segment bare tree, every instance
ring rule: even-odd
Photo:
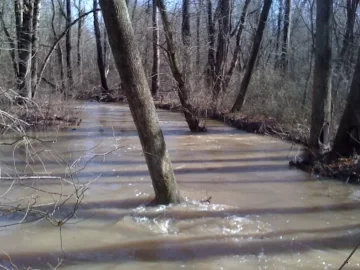
[[[360,106],[359,108],[360,100],[360,48],[359,50],[355,69],[349,94],[346,107],[341,119],[340,123],[334,143],[332,151],[334,157],[349,157],[355,153],[360,154]]]
[[[39,47],[38,30],[39,22],[40,18],[40,14],[41,0],[34,0],[34,4],[32,28],[32,48],[31,59],[32,57],[31,66],[32,86],[33,86],[32,93],[32,99],[35,95],[36,91],[36,85],[38,78],[37,79],[38,69],[38,57],[37,55]]]
[[[33,18],[33,10],[34,4],[32,0],[24,0],[21,5],[20,0],[14,0],[15,8],[16,22],[21,24],[20,29],[20,33],[18,33],[18,46],[19,68],[18,78],[17,79],[19,94],[23,97],[30,99],[32,98],[31,73],[32,36]]]
[[[207,82],[208,86],[212,89],[215,76],[215,33],[216,33],[214,20],[213,17],[213,11],[212,0],[207,0],[207,21],[208,43],[208,53],[207,74]]]
[[[109,87],[108,87],[105,69],[105,66],[103,50],[101,40],[101,33],[99,23],[98,15],[96,11],[95,11],[93,16],[94,20],[94,28],[96,44],[97,52],[97,63],[101,82],[102,90],[103,93],[107,93],[109,91]],[[97,0],[93,0],[93,9],[96,10],[98,6],[98,2]]]
[[[160,39],[158,21],[158,13],[156,4],[156,0],[152,0],[152,21],[153,41],[152,45],[153,49],[153,57],[152,70],[151,77],[152,85],[151,90],[153,97],[156,97],[158,94],[160,86]]]
[[[288,53],[290,41],[291,33],[291,4],[292,0],[285,0],[284,19],[283,38],[282,46],[281,59],[281,66],[284,72],[287,70],[288,62]]]
[[[156,199],[156,203],[160,204],[179,203],[181,198],[163,136],[159,123],[154,104],[146,78],[139,52],[135,40],[125,0],[100,0],[100,4],[103,14],[106,28],[109,36],[109,40],[112,50],[118,71],[122,80],[133,118],[137,128],[152,181],[155,192]]]
[[[72,58],[71,53],[72,49],[71,34],[71,29],[70,24],[71,26],[72,17],[71,0],[66,0],[66,26],[68,29],[67,33],[66,34],[66,47],[65,45],[66,50],[66,54],[67,74],[67,79],[69,80],[70,86],[73,86],[74,84],[72,66]]]
[[[312,110],[311,125],[309,145],[309,151],[312,158],[329,150],[329,140],[330,142],[329,132],[331,121],[331,85],[332,69],[331,65],[332,55],[332,49],[333,1],[331,0],[317,0],[316,33],[315,68],[314,68]]]
[[[180,67],[174,39],[170,21],[163,0],[157,0],[157,5],[160,12],[163,24],[166,40],[167,46],[167,50],[166,52],[169,60],[170,66],[173,76],[177,83],[178,89],[178,94],[182,107],[185,118],[190,130],[193,132],[200,132],[205,131],[205,128],[200,126],[199,120],[193,107],[190,102],[190,97],[191,89],[188,89],[190,85],[185,83],[184,74],[180,71]]]
[[[218,97],[220,93],[224,88],[224,82],[226,63],[228,51],[228,47],[230,35],[230,10],[231,12],[230,5],[230,0],[220,0],[218,8],[219,12],[218,26],[219,28],[218,33],[217,44],[216,59],[215,68],[214,87],[213,100],[216,105],[218,101]]]
[[[237,112],[241,110],[243,105],[245,101],[245,98],[247,91],[252,75],[253,70],[262,40],[263,34],[272,2],[272,0],[264,0],[264,4],[262,10],[257,30],[255,35],[251,54],[244,77],[243,78],[240,86],[240,90],[236,100],[231,110],[233,112]]]
[[[236,66],[238,62],[239,56],[241,49],[240,43],[241,39],[241,37],[244,27],[246,17],[248,8],[249,5],[251,0],[245,0],[240,19],[238,25],[235,30],[237,30],[236,33],[236,40],[235,47],[231,63],[228,71],[226,75],[225,85],[225,89],[227,88]]]
[[[79,71],[80,75],[80,83],[82,80],[82,61],[81,46],[82,36],[83,20],[79,20],[78,22],[77,37],[77,67]],[[78,17],[82,17],[81,16],[84,12],[84,11],[82,7],[82,0],[78,0],[77,8],[78,10]]]
[[[336,102],[338,94],[338,89],[342,80],[340,73],[349,52],[349,48],[354,41],[354,30],[356,15],[356,11],[359,4],[359,0],[346,0],[346,11],[347,17],[346,24],[346,28],[341,49],[335,63],[333,83],[334,83],[333,94],[334,94],[333,99]]]
[[[277,24],[276,38],[275,53],[276,53],[275,58],[275,67],[276,69],[279,65],[279,59],[278,54],[280,45],[281,29],[282,22],[283,6],[283,0],[279,0],[278,7]]]

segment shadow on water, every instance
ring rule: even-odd
[[[360,239],[360,232],[352,234],[342,234],[331,237],[307,237],[300,240],[292,239],[281,240],[279,239],[264,239],[264,237],[271,237],[277,235],[257,235],[258,239],[250,238],[253,236],[239,235],[227,235],[192,237],[160,237],[156,239],[133,241],[125,243],[111,244],[100,247],[95,247],[83,248],[75,250],[66,250],[65,264],[90,263],[114,262],[119,263],[149,261],[189,261],[209,259],[220,256],[247,255],[257,255],[261,253],[265,255],[288,254],[296,254],[299,252],[305,252],[319,248],[327,250],[334,249],[338,250],[353,248],[355,243]],[[12,253],[11,257],[14,262],[26,265],[44,265],[44,262],[51,262],[55,263],[59,257],[65,257],[61,251],[52,253],[46,252],[40,252]],[[322,230],[320,232],[328,232],[340,231],[348,227],[336,227]],[[296,231],[286,231],[284,232],[277,232],[281,235],[296,233]],[[303,233],[319,233],[319,230],[310,230]],[[6,261],[9,259],[1,253],[0,259]],[[339,265],[343,262],[339,260]]]

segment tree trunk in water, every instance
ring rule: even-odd
[[[212,89],[213,87],[213,83],[215,80],[215,24],[213,19],[212,8],[212,0],[207,0],[207,20],[208,40],[208,60],[207,77],[207,81],[208,87]]]
[[[359,49],[357,61],[349,94],[346,107],[341,119],[340,123],[334,143],[332,152],[334,157],[348,157],[353,155],[355,153],[360,154],[360,106],[359,108],[360,100],[360,49]]]
[[[105,65],[103,55],[103,50],[101,42],[101,34],[99,25],[98,16],[97,12],[95,10],[94,15],[94,29],[96,42],[97,54],[97,63],[101,82],[102,90],[104,94],[108,92],[109,90],[106,77],[105,69]],[[97,0],[93,0],[93,9],[96,10],[98,6],[98,2]]]
[[[117,68],[124,86],[132,115],[137,128],[152,181],[156,197],[156,203],[161,204],[179,203],[181,199],[169,156],[166,147],[162,131],[161,131],[156,111],[140,57],[134,36],[128,11],[125,0],[100,0],[100,4],[103,14],[106,28],[109,36],[109,40],[112,50]]]
[[[66,54],[67,74],[67,78],[69,81],[70,86],[71,88],[74,84],[72,68],[72,63],[71,59],[72,59],[71,53],[72,49],[71,40],[71,27],[68,26],[70,26],[71,22],[71,0],[66,0],[66,26],[69,28],[66,34]]]
[[[242,11],[239,23],[239,26],[236,35],[236,39],[235,48],[230,66],[230,67],[227,73],[225,81],[225,88],[226,90],[229,84],[235,68],[238,62],[239,56],[239,54],[241,50],[240,42],[242,33],[244,28],[244,25],[247,13],[247,10],[251,0],[246,0]]]
[[[315,61],[313,84],[312,113],[309,147],[310,154],[314,157],[329,150],[329,131],[331,120],[331,83],[332,69],[331,65],[332,55],[332,46],[333,4],[333,0],[317,0],[316,32]]]
[[[283,4],[283,0],[279,0],[279,5],[277,21],[277,28],[276,39],[275,56],[275,69],[278,68],[279,64],[279,54],[278,56],[280,44],[281,30],[282,16]]]
[[[32,51],[31,47],[32,39],[33,10],[33,2],[30,0],[23,0],[22,18],[22,22],[20,36],[20,40],[18,40],[19,56],[19,66],[18,87],[20,96],[30,99],[32,98],[31,77],[31,55]],[[18,101],[22,102],[21,100]]]
[[[185,118],[190,130],[193,132],[201,132],[206,130],[205,127],[201,127],[195,111],[189,100],[189,96],[191,92],[191,89],[189,89],[185,82],[184,77],[180,70],[178,58],[175,46],[175,42],[173,36],[173,32],[171,26],[163,0],[157,0],[157,5],[160,12],[163,24],[166,39],[167,47],[167,55],[170,63],[170,67],[173,75],[178,85],[178,94],[182,107]]]
[[[216,110],[217,107],[219,94],[223,91],[225,70],[228,51],[228,47],[230,35],[230,0],[220,0],[219,5],[219,17],[218,24],[219,28],[217,46],[216,56],[215,71],[215,77],[213,97],[213,102]]]
[[[333,99],[336,103],[338,94],[338,89],[342,80],[340,74],[343,65],[346,60],[349,50],[350,46],[354,41],[354,30],[356,15],[356,11],[360,0],[346,0],[347,2],[346,8],[347,14],[346,29],[345,34],[343,40],[343,44],[335,63],[333,83],[333,95],[334,93]]]
[[[156,3],[157,0],[153,0],[152,7],[152,15],[153,37],[153,55],[152,72],[151,77],[152,85],[151,90],[153,97],[156,97],[158,94],[160,86],[160,43],[160,39],[158,21],[158,13]]]
[[[291,0],[285,0],[284,20],[283,39],[281,57],[281,68],[282,68],[284,72],[286,72],[288,64],[288,52],[290,44],[290,40],[291,32],[290,34],[291,26]]]
[[[240,86],[240,90],[236,100],[230,112],[238,112],[241,110],[244,103],[246,94],[252,75],[253,70],[259,50],[261,43],[269,12],[273,0],[264,0],[264,3],[260,17],[259,23],[256,32],[252,48],[252,52],[249,60],[245,74]]]
[[[35,0],[34,3],[32,29],[32,54],[31,59],[32,57],[31,64],[32,64],[31,69],[32,83],[33,89],[32,94],[32,98],[35,96],[37,83],[38,77],[37,79],[38,67],[38,61],[37,54],[39,46],[38,33],[38,29],[40,17],[41,0]]]

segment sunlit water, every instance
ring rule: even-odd
[[[288,160],[297,153],[298,147],[275,139],[246,133],[227,127],[217,122],[208,121],[209,132],[205,134],[190,134],[181,114],[162,111],[158,112],[181,192],[187,201],[181,205],[165,207],[145,207],[153,197],[153,191],[135,128],[128,107],[93,103],[83,106],[81,125],[57,130],[53,128],[46,132],[33,132],[32,136],[42,139],[25,146],[22,141],[12,146],[0,147],[1,176],[42,176],[42,179],[0,180],[0,204],[21,205],[42,204],[42,210],[49,211],[55,208],[54,217],[64,217],[73,211],[77,196],[73,196],[59,208],[55,205],[74,193],[74,189],[88,187],[76,215],[63,226],[61,230],[44,219],[36,222],[29,222],[35,217],[31,214],[11,214],[0,218],[1,225],[16,223],[22,220],[23,224],[0,228],[0,264],[11,269],[27,267],[42,269],[53,269],[61,262],[59,269],[279,269],[338,269],[360,239],[359,221],[360,187],[329,180],[321,180],[297,170],[289,169]],[[345,269],[360,269],[360,251],[353,256]],[[211,203],[198,203],[211,196]],[[44,179],[45,175],[63,179]],[[11,142],[13,138],[4,138],[0,140]]]

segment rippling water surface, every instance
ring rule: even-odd
[[[0,200],[2,204],[24,204],[36,201],[45,210],[54,209],[54,217],[64,217],[73,210],[76,200],[73,194],[61,208],[53,206],[74,193],[75,188],[87,187],[83,200],[73,219],[63,226],[61,231],[46,220],[27,223],[33,217],[28,215],[21,226],[0,227],[0,264],[11,269],[10,256],[14,265],[44,269],[52,269],[61,261],[59,269],[279,269],[338,269],[353,248],[360,240],[360,188],[330,180],[319,180],[300,171],[288,169],[288,159],[297,153],[298,147],[275,139],[241,132],[225,126],[217,122],[208,122],[209,132],[205,134],[190,134],[181,114],[162,111],[158,112],[181,192],[188,199],[185,203],[175,206],[144,207],[152,199],[153,191],[147,169],[129,109],[125,106],[91,103],[83,106],[81,116],[83,120],[81,125],[57,130],[53,128],[45,132],[32,132],[43,141],[33,141],[31,145],[22,143],[0,148],[1,176],[41,176],[41,179],[24,178],[20,181],[0,180]],[[12,214],[0,218],[0,226],[20,221],[24,214],[18,215]],[[351,259],[346,269],[360,269],[360,250]],[[211,203],[198,203],[211,196]],[[2,137],[1,141],[14,139]]]

